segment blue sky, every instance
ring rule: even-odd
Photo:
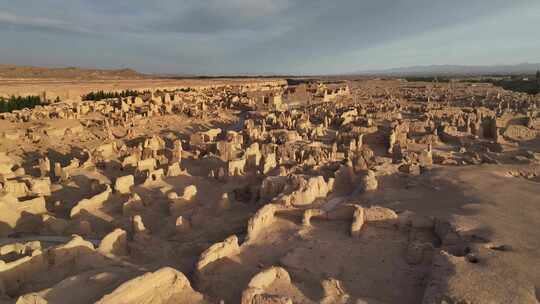
[[[364,70],[420,65],[447,64],[480,65],[540,62],[540,0],[371,0],[161,0],[0,0],[0,63],[46,66],[72,66],[113,68],[128,67],[151,73],[208,74],[251,74],[266,73],[304,74],[341,73]]]

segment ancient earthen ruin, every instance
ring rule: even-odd
[[[140,95],[91,101],[78,98],[90,88],[58,88],[43,93],[60,101],[0,115],[0,303],[240,303],[244,304],[297,303],[538,303],[540,296],[540,98],[485,85],[408,82],[400,80],[342,79],[306,79],[292,83],[284,79],[200,80],[187,83],[170,81],[132,83],[126,88],[140,90]]]

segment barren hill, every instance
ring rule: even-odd
[[[0,78],[7,78],[11,79],[16,78],[62,79],[92,80],[111,79],[139,79],[147,77],[143,74],[141,74],[134,70],[130,69],[90,69],[74,67],[66,67],[56,68],[44,67],[22,66],[6,64],[0,64]]]
[[[493,65],[489,66],[475,65],[468,66],[460,65],[438,65],[420,66],[404,67],[388,69],[378,70],[361,71],[353,74],[366,75],[376,75],[399,76],[428,76],[441,75],[452,76],[461,75],[473,76],[486,75],[534,75],[540,68],[540,63],[520,63],[522,64],[510,65]]]

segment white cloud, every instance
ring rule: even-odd
[[[263,0],[212,0],[210,4],[206,6],[212,10],[221,14],[230,14],[247,18],[267,17],[278,14],[289,7],[290,5],[289,1],[285,0],[277,0],[273,1]]]
[[[69,23],[61,20],[44,17],[26,16],[17,15],[6,11],[0,11],[0,24],[4,24],[10,26],[27,29],[48,30],[48,31],[63,32],[90,33],[91,31],[80,26]]]

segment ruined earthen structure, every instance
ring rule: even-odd
[[[400,80],[343,79],[289,81],[260,79],[196,81],[194,86],[178,86],[163,79],[163,86],[143,87],[137,96],[81,101],[69,94],[45,92],[62,100],[56,103],[0,114],[0,303],[341,303],[538,303],[540,283],[540,210],[540,98],[483,85],[411,83]]]

